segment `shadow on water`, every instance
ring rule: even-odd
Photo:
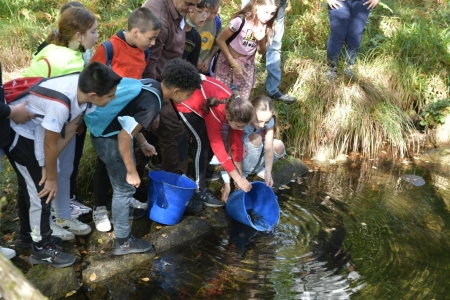
[[[368,161],[359,165],[329,166],[289,184],[289,189],[277,192],[281,213],[279,223],[272,232],[264,233],[238,223],[193,242],[161,254],[151,265],[127,274],[120,274],[105,286],[106,298],[123,299],[349,299],[450,299],[450,189],[448,170],[414,165],[398,165],[381,161]],[[425,185],[417,186],[411,183],[411,176],[401,178],[405,175],[414,175],[424,179]]]

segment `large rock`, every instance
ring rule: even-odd
[[[65,295],[73,291],[76,291],[80,286],[76,275],[74,266],[63,268],[53,268],[46,265],[37,265],[32,268],[29,271],[26,275],[26,277],[29,281],[32,284],[46,296],[50,299],[59,299],[65,297]]]
[[[420,155],[420,159],[423,161],[428,161],[434,163],[442,164],[446,164],[446,165],[450,164],[450,146],[443,146],[443,147],[432,149],[427,151]]]

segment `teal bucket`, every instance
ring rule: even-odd
[[[173,173],[162,171],[153,171],[149,173],[150,181],[148,195],[148,215],[149,219],[162,224],[169,225],[174,225],[179,222],[193,193],[197,187],[196,183],[184,175],[180,175]]]
[[[250,192],[246,193],[241,190],[234,191],[229,197],[226,205],[226,209],[231,218],[237,221],[253,228],[259,231],[269,231],[273,229],[279,220],[280,212],[279,206],[277,200],[277,198],[271,188],[266,185],[265,183],[257,181],[252,183],[252,188]]]

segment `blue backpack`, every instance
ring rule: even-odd
[[[117,116],[122,109],[138,95],[144,89],[153,93],[159,101],[160,109],[162,102],[162,91],[154,86],[157,81],[149,78],[140,80],[131,78],[127,78],[123,77],[117,88],[116,93],[116,98],[107,105],[103,107],[98,107],[92,112],[84,116],[85,122],[91,134],[95,137],[107,137],[117,135],[119,131],[112,132],[104,135],[102,134],[109,125]]]

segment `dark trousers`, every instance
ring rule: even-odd
[[[191,134],[192,138],[192,142],[191,147],[193,154],[195,178],[198,186],[202,190],[206,188],[206,179],[207,167],[209,162],[212,158],[213,154],[207,133],[206,125],[204,119],[194,113],[180,113],[181,119],[189,133]]]
[[[70,178],[70,197],[76,196],[77,195],[76,188],[76,183],[78,174],[78,170],[81,158],[83,151],[87,128],[80,135],[76,134],[76,140],[75,151],[74,160],[73,165],[74,163],[73,171]]]
[[[51,204],[45,204],[47,197],[39,198],[38,193],[44,188],[38,184],[42,177],[42,170],[37,161],[34,154],[34,141],[16,134],[10,150],[7,151],[7,156],[16,172],[19,184],[18,200],[20,227],[20,234],[22,237],[31,236],[34,243],[41,245],[50,241],[50,237],[52,232],[50,228],[50,222]]]
[[[188,153],[188,142],[186,130],[178,118],[177,113],[171,102],[172,101],[163,101],[163,102],[160,114],[160,123],[158,129],[153,133],[158,137],[162,161],[163,170],[166,171],[178,174],[186,174],[188,165],[187,161]]]
[[[353,65],[360,48],[362,36],[370,11],[367,6],[363,6],[364,0],[345,0],[347,1],[338,2],[343,6],[338,9],[330,9],[328,10],[330,22],[330,34],[327,45],[327,53],[328,63],[330,67],[336,67],[338,63],[339,57],[344,44],[346,45],[346,53],[345,58],[348,65]]]

